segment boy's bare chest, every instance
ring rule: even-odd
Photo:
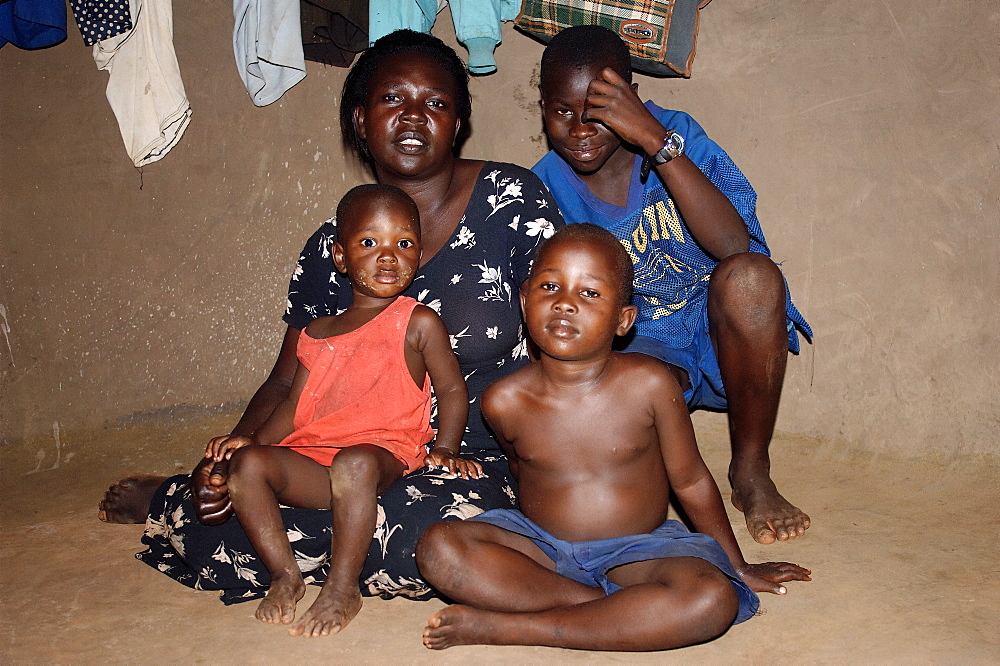
[[[514,434],[513,446],[518,459],[529,465],[565,470],[578,469],[582,470],[615,468],[633,464],[650,456],[660,456],[652,423],[628,414],[628,408],[623,406],[619,409],[603,409],[596,411],[581,410],[570,417],[557,410],[537,410],[532,414],[531,425]]]

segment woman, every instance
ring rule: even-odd
[[[491,508],[512,507],[516,501],[507,463],[481,418],[478,398],[489,383],[528,363],[517,292],[537,245],[563,222],[545,187],[531,172],[513,165],[456,158],[456,141],[472,110],[467,74],[456,53],[435,37],[403,30],[382,38],[361,56],[346,78],[341,103],[341,127],[346,141],[371,168],[378,182],[398,186],[413,198],[420,212],[423,252],[418,276],[405,294],[435,309],[444,321],[468,385],[471,405],[461,455],[481,462],[485,473],[480,480],[451,479],[442,471],[423,469],[404,477],[381,496],[377,528],[361,580],[362,590],[370,595],[428,598],[432,593],[416,569],[413,550],[424,529],[435,522],[465,518]],[[190,480],[184,474],[161,483],[151,503],[144,542],[149,548],[136,557],[192,588],[223,590],[223,600],[228,603],[261,596],[269,581],[236,519],[211,527],[199,523],[191,503],[193,489],[199,514],[208,521],[226,519],[229,509],[223,471],[201,462]],[[233,435],[251,433],[286,394],[296,362],[295,351],[299,333],[314,317],[333,314],[348,305],[351,291],[333,267],[329,252],[335,225],[327,221],[308,241],[291,278],[285,318],[288,327],[274,370],[254,396]],[[284,524],[307,582],[324,580],[330,521],[328,511],[283,509]],[[101,510],[110,521],[121,515],[127,480],[109,491]],[[213,473],[219,474],[216,486],[208,480]],[[156,484],[146,478],[138,486]]]

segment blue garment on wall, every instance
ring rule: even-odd
[[[501,40],[501,21],[512,21],[518,14],[521,4],[518,0],[449,0],[450,7],[457,38],[469,51],[467,66],[472,74],[488,74],[497,70],[493,52]],[[369,0],[369,38],[371,45],[379,38],[399,29],[409,29],[420,32],[429,33],[443,4],[436,0]]]
[[[127,32],[133,28],[129,0],[71,0],[71,7],[78,27],[81,33],[85,45],[91,46],[98,42]]]
[[[67,16],[64,0],[10,0],[0,4],[0,47],[9,42],[22,49],[37,49],[52,46],[65,40]]]

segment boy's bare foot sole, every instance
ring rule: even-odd
[[[305,595],[305,585],[300,575],[293,574],[291,575],[273,579],[266,595],[259,605],[254,617],[264,622],[275,624],[290,624],[294,619],[297,602]]]
[[[338,633],[355,617],[362,607],[362,601],[359,589],[355,586],[344,589],[340,589],[334,586],[322,588],[318,597],[296,625],[289,630],[289,634],[293,636],[317,637]]]
[[[459,645],[514,644],[503,639],[502,632],[503,619],[507,614],[481,610],[461,605],[451,605],[433,614],[429,619],[423,633],[423,644],[430,649],[440,650]]]
[[[739,483],[731,479],[732,489],[731,501],[736,509],[743,511],[749,532],[758,543],[769,544],[775,541],[785,541],[802,535],[811,523],[809,516],[786,500],[777,490],[769,477],[758,477],[756,481],[749,483]]]
[[[136,475],[121,480],[109,488],[99,506],[99,519],[104,522],[122,524],[134,524],[145,523],[149,510],[149,506],[155,491],[168,477],[148,475]]]

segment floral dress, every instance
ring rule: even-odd
[[[442,317],[469,389],[470,409],[461,455],[481,462],[485,475],[477,480],[452,479],[444,472],[422,468],[398,480],[379,499],[375,535],[360,580],[363,595],[426,599],[434,594],[417,572],[414,554],[417,539],[429,525],[444,520],[460,520],[494,508],[516,507],[514,486],[506,460],[482,419],[478,398],[489,384],[528,363],[518,296],[519,284],[526,278],[537,245],[564,223],[544,184],[528,170],[508,163],[484,163],[466,210],[449,241],[421,269],[405,294],[434,309]],[[262,596],[271,580],[235,517],[218,526],[201,525],[194,514],[187,474],[167,479],[154,496],[142,542],[148,547],[136,557],[191,588],[222,591],[222,600],[228,604]],[[291,276],[284,322],[301,331],[313,318],[339,313],[350,304],[352,293],[344,278],[334,270],[330,249],[335,236],[334,221],[325,222],[309,239]],[[307,583],[320,583],[327,577],[332,518],[328,510],[282,508],[282,515],[295,557]]]

